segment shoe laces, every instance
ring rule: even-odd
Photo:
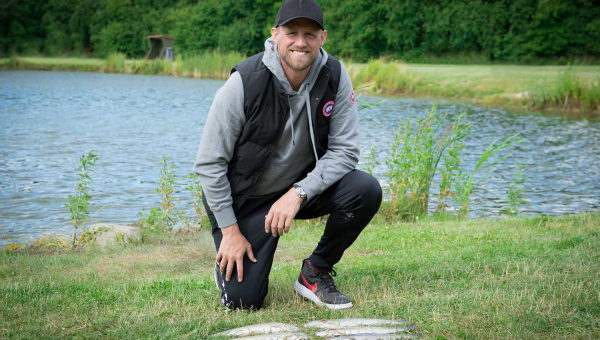
[[[320,271],[319,275],[322,279],[328,291],[336,293],[339,292],[335,284],[333,279],[337,274],[334,268],[333,267],[329,269],[328,268],[324,268]]]

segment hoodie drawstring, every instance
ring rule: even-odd
[[[309,89],[309,85],[307,82],[305,92],[306,104],[307,112],[307,116],[309,123],[309,128],[310,136],[314,153],[315,157],[315,160],[318,161],[318,156],[316,150],[314,137],[313,128],[311,117],[312,112],[311,114],[310,98],[310,94],[308,90]]]
[[[294,120],[293,117],[292,106],[290,100],[289,95],[287,95],[288,104],[290,108],[290,116],[291,126],[292,136],[293,146],[295,146],[294,128],[293,121]]]
[[[318,161],[318,156],[316,150],[312,123],[311,116],[310,95],[308,89],[310,84],[306,83],[305,96],[306,106],[307,112],[307,116],[309,124],[309,129],[312,147],[315,156],[315,160]],[[295,137],[294,130],[292,105],[291,104],[289,95],[287,95],[288,104],[290,108],[290,121],[291,125],[292,137],[293,146],[295,146]]]

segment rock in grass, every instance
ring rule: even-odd
[[[91,229],[92,232],[98,231],[100,234],[96,238],[96,243],[101,246],[105,246],[119,242],[129,243],[130,242],[138,242],[142,240],[142,232],[139,227],[101,223],[95,225]]]

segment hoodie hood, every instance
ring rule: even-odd
[[[282,67],[280,57],[278,53],[276,44],[272,38],[268,38],[265,42],[265,52],[263,56],[262,62],[276,77],[282,85],[288,95],[295,95],[303,91],[308,90],[309,93],[316,80],[321,69],[326,63],[328,59],[328,55],[323,48],[319,48],[319,54],[312,66],[306,78],[303,82],[298,92],[294,91],[291,87]],[[308,84],[308,88],[304,87]]]

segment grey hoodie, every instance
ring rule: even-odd
[[[275,43],[270,37],[265,43],[265,53],[262,61],[281,83],[287,94],[291,109],[282,136],[269,165],[250,194],[250,197],[262,196],[279,191],[296,184],[305,190],[309,199],[321,193],[355,167],[359,158],[358,116],[351,81],[346,69],[342,63],[340,82],[330,122],[328,149],[324,156],[316,162],[315,168],[300,182],[292,183],[310,163],[317,159],[312,132],[313,128],[307,109],[307,102],[310,106],[309,94],[320,71],[327,61],[329,55],[321,48],[317,59],[297,92],[292,89],[284,73]],[[235,72],[218,91],[210,109],[193,170],[199,177],[207,201],[220,227],[228,227],[237,221],[232,206],[231,190],[227,177],[227,164],[232,158],[235,145],[245,123],[243,83],[240,74]]]

